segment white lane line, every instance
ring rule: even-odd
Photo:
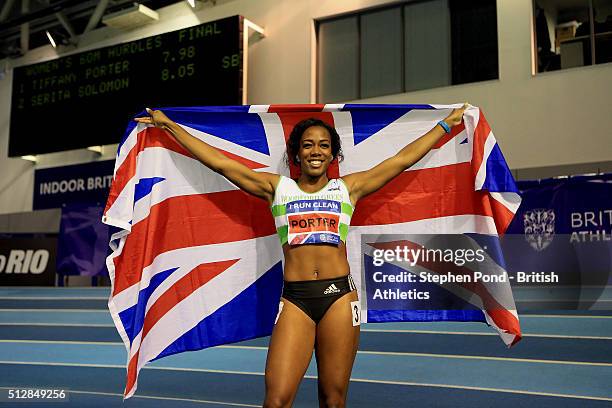
[[[124,346],[124,343],[120,342],[106,342],[84,341],[75,341],[37,340],[20,340],[18,339],[14,340],[0,339],[0,344],[5,343],[16,343],[39,344],[46,344],[69,345],[92,345],[115,346]],[[261,346],[250,346],[228,345],[221,345],[217,346],[211,347],[209,349],[217,348],[228,349],[242,349],[263,350],[267,350],[269,347]]]
[[[103,313],[107,314],[109,313],[108,309],[49,309],[45,308],[35,309],[31,309],[13,308],[5,309],[0,308],[0,312],[5,313],[21,313],[25,312],[48,313],[62,313],[66,312],[71,313]],[[547,318],[551,319],[560,318],[567,319],[565,318],[574,319],[612,319],[612,315],[608,316],[604,315],[596,315],[592,316],[588,315],[560,315],[552,314],[554,315],[534,314],[520,314],[519,319],[542,318]],[[401,322],[404,323],[412,323],[410,322]]]
[[[104,296],[0,296],[0,300],[108,300],[109,297]],[[549,302],[575,302],[578,300],[574,298],[543,299],[528,299],[530,298],[522,299],[518,298],[514,300],[518,303]],[[603,299],[599,298],[581,298],[580,302],[584,303],[589,302],[612,302],[612,299]]]
[[[249,346],[231,345],[223,345],[219,346],[215,346],[215,348],[219,348],[236,349],[245,349],[264,350],[268,350],[268,347],[264,346]]]
[[[519,319],[530,318],[564,318],[587,319],[612,319],[612,316],[596,315],[597,316],[581,315],[554,315],[532,314],[528,314],[524,315],[519,315]]]
[[[19,296],[21,297],[13,296],[0,296],[0,300],[108,300],[108,297],[93,297],[87,296],[83,297],[71,296]]]
[[[572,303],[577,302],[577,299],[568,298],[550,299],[522,299],[516,298],[515,301],[517,303],[532,303],[534,302],[543,303],[547,302],[552,303],[558,303],[565,302]],[[591,303],[598,302],[596,303],[608,302],[612,302],[612,299],[590,298],[580,298],[579,300],[580,304]]]
[[[358,350],[356,354],[391,356],[416,357],[446,358],[453,359],[478,360],[516,362],[550,364],[573,365],[612,367],[612,363],[590,362],[562,360],[528,359],[524,358],[482,356],[466,355],[456,355],[429,353],[401,352],[392,352],[374,351]],[[124,346],[124,343],[114,342],[90,342],[68,341],[53,341],[31,340],[0,340],[0,343],[24,343],[47,344],[75,344],[94,345],[117,346]],[[269,347],[260,346],[221,345],[212,348],[255,350],[267,350]]]
[[[435,387],[441,388],[462,389],[481,391],[497,392],[556,397],[608,401],[612,401],[612,398],[568,394],[564,394],[541,392],[507,389],[483,387],[453,385],[447,384],[439,384],[382,380],[351,378],[350,382],[356,382],[382,384],[412,386]],[[191,372],[202,372],[220,374],[226,374],[249,375],[264,376],[264,372],[252,372],[187,368],[180,368],[158,367],[145,366],[143,369],[148,370],[167,370]],[[114,368],[125,369],[125,366],[119,365],[86,364],[72,363],[17,362],[8,362],[0,361],[0,364],[42,365],[53,366],[93,367],[96,368]],[[312,375],[305,375],[304,378],[311,379],[316,379],[319,377]]]
[[[361,329],[361,332],[370,332],[393,333],[404,333],[427,334],[457,335],[466,335],[489,336],[499,337],[499,334],[495,333],[475,332],[442,331],[430,330],[415,330],[393,329]],[[553,338],[572,339],[604,340],[612,340],[612,337],[602,336],[588,336],[566,335],[548,334],[522,333],[523,338],[524,337]]]
[[[155,396],[143,395],[134,395],[130,398],[136,398],[165,400],[185,402],[190,402],[206,404],[215,404],[232,406],[247,407],[262,407],[259,405],[218,401],[202,400],[182,398],[170,397]],[[67,389],[68,394],[87,394],[92,395],[113,396],[123,398],[123,394],[115,393],[99,392],[89,391],[75,390]],[[0,387],[0,389],[14,389],[20,387]]]
[[[450,331],[423,330],[416,330],[394,329],[361,329],[360,332],[369,332],[392,333],[405,333],[428,334],[445,334],[454,335],[452,334],[461,335],[467,335],[490,336],[494,336],[499,337],[499,334],[495,333],[478,332]],[[524,332],[522,336],[525,336]]]
[[[387,355],[392,356],[403,356],[426,357],[439,358],[462,359],[471,359],[478,360],[499,361],[518,362],[533,363],[552,364],[571,365],[580,365],[593,366],[612,367],[612,363],[585,362],[581,361],[548,360],[504,357],[479,356],[469,355],[452,355],[444,354],[422,353],[400,352],[360,351],[357,354]]]
[[[497,333],[476,332],[462,331],[448,331],[426,330],[385,329],[362,329],[361,332],[386,333],[428,334],[449,335],[463,335],[490,336],[499,337]],[[0,326],[25,326],[48,327],[81,327],[83,328],[92,327],[116,328],[113,324],[71,323],[34,323],[12,322],[0,322]],[[612,336],[593,336],[571,335],[543,334],[531,333],[522,333],[523,337],[549,338],[572,339],[597,340],[612,340]]]
[[[107,364],[97,364],[71,363],[61,362],[63,363],[45,362],[33,362],[11,361],[4,361],[0,360],[0,364],[34,365],[53,366],[83,367],[102,368],[109,368],[125,370],[125,365]],[[232,374],[255,375],[263,375],[265,374],[262,372],[236,371],[228,370],[202,369],[196,368],[170,367],[145,366],[141,369],[148,370],[182,371],[189,372],[202,372],[213,373]]]
[[[0,312],[7,313],[21,313],[26,312],[47,313],[80,312],[85,313],[89,312],[96,313],[109,313],[108,309],[49,309],[45,308],[35,309],[11,308],[0,308]],[[542,314],[520,314],[519,319],[542,318],[548,318],[552,319],[559,318],[582,319],[612,319],[612,315],[560,315],[554,314],[550,315]],[[407,324],[411,322],[403,322]]]
[[[21,343],[44,344],[56,344],[79,345],[105,345],[117,346],[119,345],[124,346],[124,343],[120,342],[106,342],[84,341],[57,341],[35,340],[12,340],[0,339],[0,343]]]
[[[95,290],[106,291],[106,290],[110,291],[110,286],[81,286],[77,287],[55,287],[51,290],[63,291],[80,290]],[[44,287],[22,286],[11,286],[9,287],[5,287],[5,290],[22,290],[35,291],[38,289],[42,289],[48,291],[50,287]]]
[[[555,289],[564,289],[566,288],[570,289],[591,288],[607,288],[612,289],[612,285],[555,285]],[[527,289],[542,289],[542,286],[526,285],[525,286],[521,285],[520,287],[514,288],[512,289],[520,289],[518,290]]]
[[[108,300],[108,296],[0,296],[0,300]],[[560,298],[562,299],[515,299],[517,303],[550,302],[574,302],[577,300],[570,298],[566,299]],[[603,299],[598,298],[594,299],[580,299],[580,302],[612,302],[612,299]]]
[[[21,322],[17,323],[13,322],[8,323],[6,322],[0,322],[0,326],[34,326],[41,327],[39,326],[60,327],[80,327],[84,328],[91,327],[98,327],[115,328],[115,326],[111,324],[100,324],[86,323],[82,324],[76,323],[25,323]]]
[[[411,386],[434,387],[443,388],[462,389],[508,393],[524,394],[528,395],[547,396],[566,398],[571,398],[606,401],[612,401],[612,398],[587,396],[582,395],[564,394],[541,392],[507,389],[483,387],[465,386],[461,386],[445,384],[418,383],[414,382],[390,381],[386,381],[365,379],[351,378],[351,382],[357,382],[381,384],[404,385]]]
[[[5,313],[21,313],[25,312],[48,313],[69,312],[86,313],[93,313],[91,312],[100,313],[104,313],[109,314],[109,309],[24,309],[18,308],[20,309],[0,309],[0,312]]]

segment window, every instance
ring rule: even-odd
[[[405,2],[391,6],[363,11],[348,15],[317,21],[317,100],[324,103],[352,100],[450,85],[488,80],[498,78],[497,24],[495,0],[430,0]]]
[[[612,62],[612,0],[534,0],[534,14],[535,52],[537,63],[537,72],[544,72],[603,63]]]
[[[358,61],[359,54],[358,45],[354,40],[358,32],[358,20],[355,16],[338,20],[331,24],[322,24],[319,29],[319,37],[327,39],[319,45],[319,61],[326,61],[325,67],[321,69],[324,73],[319,80],[320,89],[319,95],[322,100],[347,100],[359,98],[357,92],[359,80]]]
[[[400,10],[396,8],[367,13],[360,17],[360,25],[361,41],[359,66],[360,70],[360,98],[366,98],[383,94],[389,94],[402,92],[402,53],[397,51],[402,49],[402,24]]]

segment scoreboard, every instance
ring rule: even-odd
[[[47,153],[98,145],[119,143],[129,120],[146,107],[220,105],[238,105],[242,103],[242,41],[243,19],[240,15],[134,41],[79,53],[46,62],[14,68],[13,76],[9,146],[9,157]]]

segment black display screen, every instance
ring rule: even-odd
[[[242,103],[242,17],[235,16],[171,32],[68,56],[42,63],[14,68],[13,80],[9,148],[9,157],[54,152],[120,142],[129,120],[146,107],[220,105],[237,105]]]

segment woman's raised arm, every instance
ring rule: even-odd
[[[418,161],[431,150],[441,137],[445,134],[445,130],[441,125],[437,124],[434,128],[411,143],[406,146],[393,156],[385,160],[369,170],[353,173],[342,177],[349,190],[352,202],[355,203],[361,198],[376,191],[381,188],[395,177]],[[450,128],[461,123],[464,111],[468,106],[467,102],[460,108],[454,109],[451,113],[444,121]]]
[[[167,131],[175,137],[178,142],[182,145],[207,167],[225,177],[241,189],[251,194],[266,200],[272,202],[274,195],[274,189],[278,182],[280,176],[276,174],[264,172],[256,172],[239,162],[228,157],[218,150],[190,134],[179,125],[170,119],[161,110],[152,110],[147,107],[148,117],[141,117],[133,119],[137,122],[147,124],[151,124]]]

